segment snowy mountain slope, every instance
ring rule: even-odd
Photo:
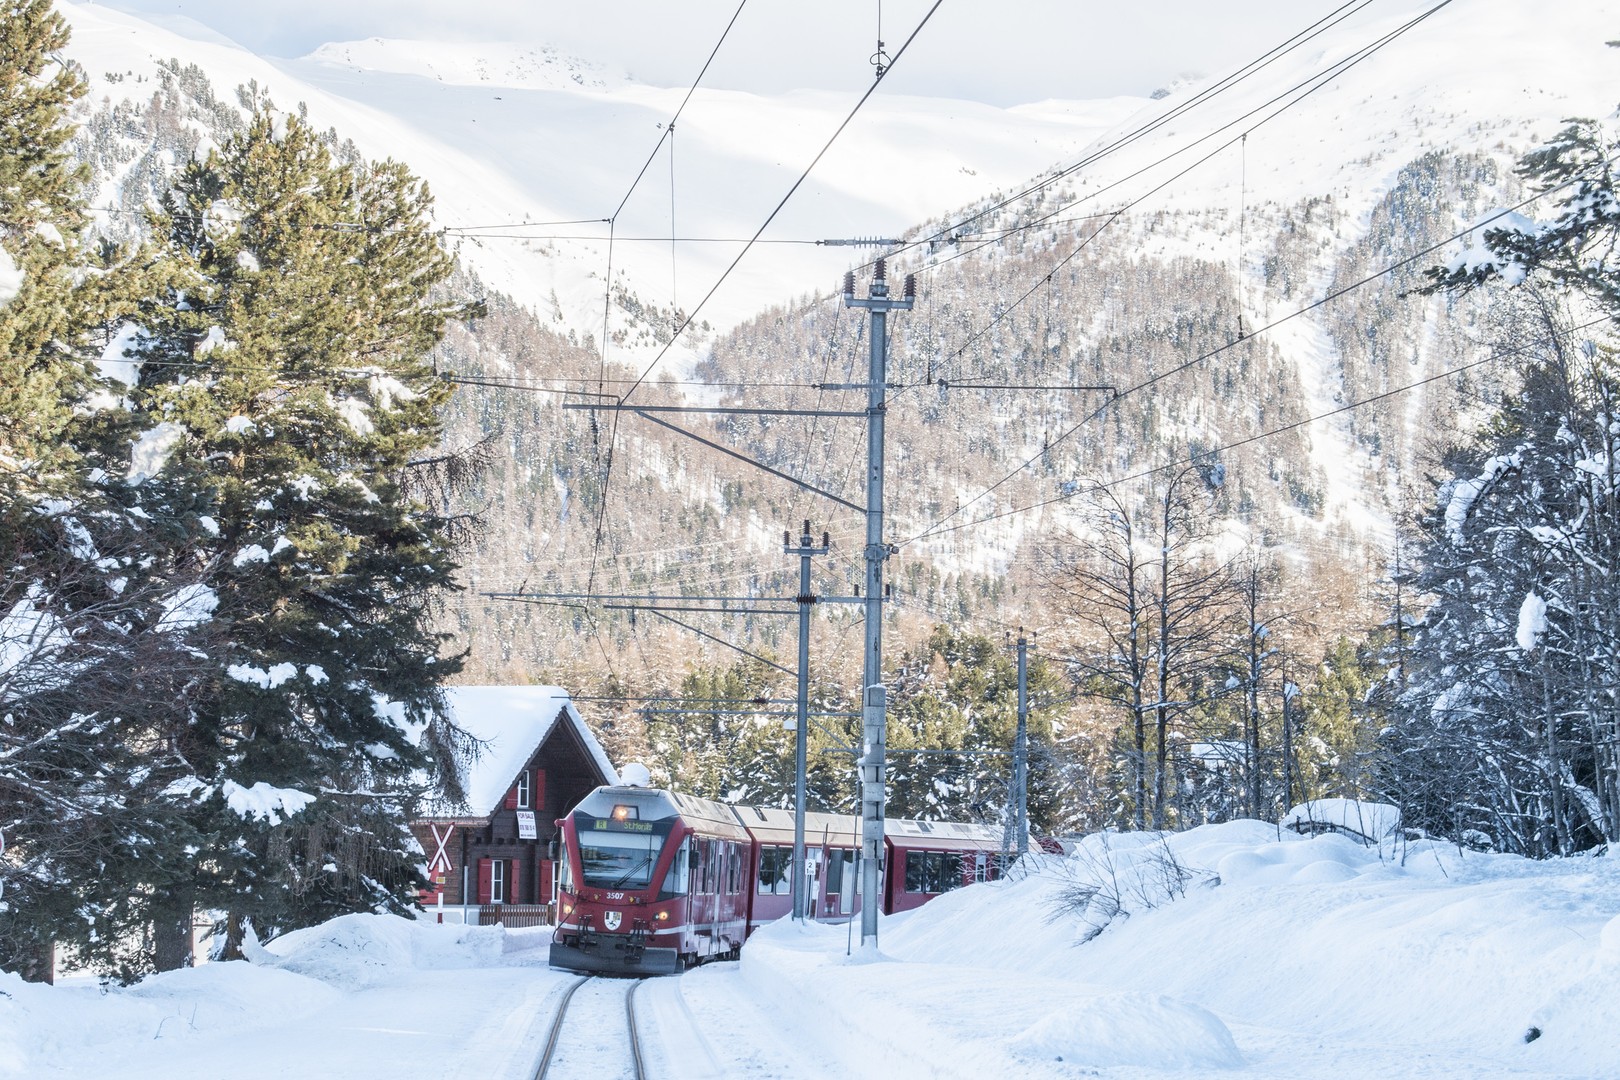
[[[93,4],[62,4],[75,33],[69,52],[91,76],[93,102],[141,99],[160,59],[199,65],[222,98],[252,79],[284,109],[304,104],[313,123],[353,140],[364,155],[402,159],[431,184],[441,225],[461,232],[458,254],[489,283],[548,316],[559,306],[566,329],[601,333],[606,226],[687,90],[643,86],[540,46],[475,46],[373,40],[329,45],[299,61],[266,60],[216,40],[193,40]],[[1009,185],[1063,158],[1142,103],[1136,99],[1003,110],[964,102],[888,97],[879,91],[790,204],[768,237],[801,240],[895,232],[995,186]],[[779,98],[698,91],[676,132],[674,223],[677,232],[706,242],[683,243],[671,257],[671,171],[665,150],[616,224],[615,278],[650,306],[691,310],[741,249],[741,242],[713,243],[752,235],[866,88],[853,84],[848,94],[798,93]],[[756,250],[702,316],[726,326],[783,297],[835,285],[849,257],[846,249],[767,245]],[[524,223],[583,220],[588,223],[536,230]]]
[[[1532,20],[1511,0],[1455,2],[1269,121],[1279,105],[1425,8],[1411,0],[1372,0],[1361,15],[1041,194],[964,227],[987,237],[1052,214],[1050,229],[1017,233],[978,252],[948,245],[904,260],[923,273],[919,307],[896,321],[894,370],[899,379],[1050,376],[1131,385],[1250,332],[1249,343],[1125,401],[1102,432],[1080,431],[988,498],[980,494],[1078,423],[1095,403],[1070,396],[909,395],[893,412],[892,521],[902,542],[963,505],[950,526],[908,547],[916,601],[955,611],[954,590],[1041,605],[1024,579],[1030,540],[1069,521],[1064,502],[1033,510],[1083,479],[1132,475],[1162,462],[1167,445],[1223,446],[1471,360],[1472,310],[1409,297],[1423,264],[1267,331],[1263,328],[1419,249],[1512,195],[1511,163],[1567,115],[1610,112],[1609,76],[1620,55],[1602,45],[1620,19],[1616,0],[1565,6]],[[198,64],[222,97],[249,78],[373,155],[399,156],[430,181],[462,258],[494,289],[510,291],[549,328],[590,343],[602,333],[605,255],[600,221],[539,225],[611,214],[686,89],[651,87],[543,50],[377,41],[334,44],[298,61],[265,61],[216,41],[187,39],[91,5],[66,4],[96,103],[149,97],[156,56]],[[876,93],[765,238],[802,239],[949,226],[1045,169],[1187,102],[1206,84],[1190,82],[1159,102],[1047,102],[1004,110]],[[667,334],[673,307],[692,308],[846,112],[861,87],[847,94],[699,92],[678,125],[675,146],[675,231],[732,243],[682,242],[671,259],[668,148],[661,151],[615,228],[612,360],[636,361]],[[1320,567],[1382,538],[1427,439],[1459,425],[1456,389],[1444,382],[1395,398],[1386,411],[1341,414],[1233,454],[1230,474],[1252,536],[1277,525]],[[859,350],[852,316],[793,305],[792,296],[826,295],[859,251],[761,244],[701,314],[720,327],[780,304],[734,341],[695,333],[659,375],[695,362],[712,379],[821,378],[830,355],[841,373]],[[628,569],[702,585],[670,569],[725,534],[741,538],[704,581],[770,580],[777,523],[828,512],[732,462],[711,460],[633,423],[622,428],[620,463],[656,490],[660,513],[701,506],[715,525],[669,564]],[[564,575],[597,562],[568,487],[546,471],[601,460],[583,419],[513,408],[512,439],[526,453],[498,504],[523,511],[498,529],[480,580],[515,585],[529,579],[537,550]],[[812,422],[782,421],[753,448],[762,459],[837,485],[853,474]],[[1080,246],[1100,218],[1141,199],[1021,307],[1010,305]],[[453,368],[538,373],[474,341]],[[637,507],[611,507],[610,537],[635,534]],[[486,422],[487,394],[465,396],[475,422]],[[556,654],[531,642],[516,649],[541,664]],[[574,358],[565,374],[596,373],[596,358]],[[114,169],[102,197],[118,195]]]
[[[1402,26],[1434,5],[1404,1],[1368,5],[1369,22],[1348,21],[1076,176],[1075,212],[1099,213],[1129,206],[1136,217],[1168,210],[1192,220],[1182,229],[1155,230],[1143,239],[1142,254],[1159,260],[1194,257],[1232,266],[1246,327],[1265,327],[1346,282],[1333,278],[1326,258],[1310,293],[1282,304],[1267,288],[1265,256],[1286,211],[1305,200],[1330,198],[1345,221],[1330,240],[1338,251],[1366,236],[1378,203],[1388,197],[1409,163],[1430,151],[1491,154],[1507,175],[1520,155],[1556,132],[1568,117],[1608,115],[1616,108],[1620,52],[1606,46],[1620,20],[1620,5],[1606,0],[1560,6],[1532,17],[1521,2],[1494,0],[1450,4],[1401,34]],[[1351,418],[1343,415],[1311,426],[1311,456],[1323,478],[1328,515],[1369,536],[1387,540],[1389,525],[1373,475],[1381,466],[1354,437]],[[1337,357],[1317,315],[1280,325],[1268,339],[1297,362],[1299,386],[1311,415],[1320,415],[1350,400]],[[1209,84],[1191,84],[1098,140],[1101,145],[1174,110]],[[1415,364],[1438,369],[1431,342],[1419,346]],[[1423,413],[1429,396],[1418,390],[1407,399],[1407,408]],[[1501,185],[1500,199],[1517,198],[1510,183]],[[1469,224],[1457,215],[1451,229]]]
[[[1122,405],[1125,424],[1076,426],[1087,410],[1067,398],[983,394],[984,409],[932,400],[926,410],[960,418],[971,450],[951,477],[901,476],[899,484],[932,512],[894,520],[906,533],[921,533],[959,503],[952,527],[981,520],[970,535],[938,532],[917,546],[935,569],[998,577],[1017,562],[1021,543],[1064,517],[1060,509],[994,516],[1051,500],[1065,481],[1133,475],[1164,463],[1170,446],[1239,444],[1286,420],[1294,434],[1252,444],[1233,475],[1260,509],[1251,536],[1278,522],[1311,544],[1387,543],[1400,478],[1413,479],[1430,440],[1466,423],[1451,382],[1402,393],[1389,409],[1325,414],[1478,358],[1472,325],[1480,309],[1416,296],[1423,268],[1446,259],[1446,248],[1422,253],[1490,208],[1520,199],[1512,173],[1516,160],[1573,115],[1609,114],[1620,53],[1605,45],[1620,17],[1613,1],[1561,7],[1536,20],[1510,0],[1451,3],[1403,33],[1401,26],[1433,5],[1374,0],[1359,19],[1336,26],[1217,94],[1198,100],[1216,81],[1191,82],[1097,140],[1087,156],[1166,117],[1174,118],[1005,209],[986,199],[919,228],[924,235],[966,233],[973,239],[907,257],[922,279],[919,306],[901,320],[894,367],[900,380],[1048,381],[1059,371],[1075,382],[1147,387]],[[768,327],[727,352],[784,354]],[[927,435],[905,426],[914,398],[896,407],[896,428],[926,446]],[[1048,439],[1078,433],[1043,455]]]
[[[326,65],[349,68],[362,73],[417,75],[453,85],[540,90],[604,89],[622,87],[629,79],[628,74],[566,54],[551,46],[490,42],[471,45],[376,38],[361,41],[329,42],[310,53],[305,59]]]

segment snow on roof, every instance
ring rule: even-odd
[[[1280,822],[1281,826],[1301,833],[1325,831],[1329,830],[1352,833],[1372,841],[1379,841],[1391,835],[1400,827],[1401,815],[1398,808],[1390,804],[1339,798],[1329,798],[1309,801],[1290,810]]]
[[[463,809],[481,816],[498,808],[520,771],[559,721],[572,724],[595,765],[610,784],[617,782],[617,774],[607,756],[574,707],[567,690],[553,686],[524,685],[520,686],[451,686],[444,689],[451,717],[458,726],[485,744],[479,758],[468,765],[465,777],[467,804]]]

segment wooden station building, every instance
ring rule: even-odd
[[[446,694],[455,723],[484,744],[464,776],[465,805],[432,804],[411,829],[426,854],[430,887],[420,897],[430,916],[446,921],[519,926],[549,922],[549,905],[555,898],[554,822],[595,787],[618,782],[616,772],[563,689],[549,686],[447,686]]]

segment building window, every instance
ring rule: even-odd
[[[490,902],[494,904],[505,903],[507,898],[506,893],[506,860],[497,859],[492,861],[491,870]]]
[[[532,791],[531,772],[526,769],[519,773],[517,784],[517,809],[532,809]]]

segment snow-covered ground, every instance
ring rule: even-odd
[[[1238,1075],[1273,1078],[1616,1077],[1620,1066],[1620,859],[1600,858],[1538,863],[1425,842],[1368,849],[1338,834],[1305,839],[1247,820],[1172,835],[1112,834],[1088,838],[1070,858],[1039,857],[1008,882],[970,887],[882,923],[879,952],[863,952],[844,926],[774,924],[751,939],[741,960],[647,983],[637,998],[655,1077],[1172,1077]],[[467,928],[352,915],[275,941],[257,963],[210,964],[113,990],[86,983],[45,988],[0,975],[0,1075],[173,1080],[196,1077],[530,1077],[557,1000],[574,977],[545,968],[546,932]],[[608,1078],[624,1067],[613,1040],[580,1039],[569,1046],[568,1074]],[[615,1015],[623,995],[604,988],[601,1003],[575,998],[582,1016]]]

